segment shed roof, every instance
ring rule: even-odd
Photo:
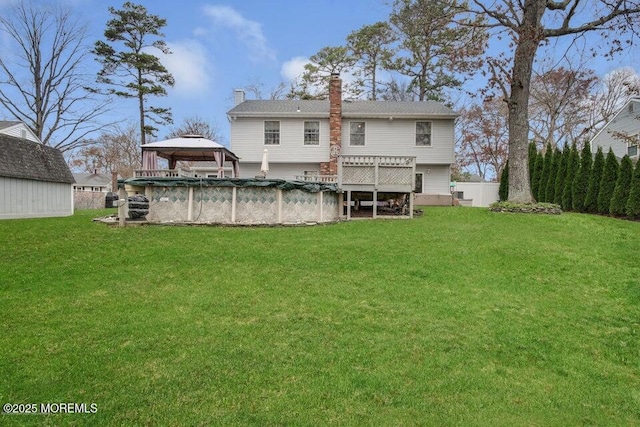
[[[453,110],[436,101],[368,101],[358,100],[350,101],[342,102],[342,117],[347,118],[453,118],[458,116]],[[329,118],[329,100],[246,100],[228,111],[228,115],[232,117],[304,117]]]
[[[67,165],[61,152],[57,149],[35,142],[2,134],[0,136],[0,176],[6,177],[63,183],[67,183],[71,184],[75,182],[74,178]]]

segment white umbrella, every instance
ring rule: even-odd
[[[264,175],[266,178],[268,171],[269,173],[268,155],[268,151],[265,147],[263,154],[261,167],[261,171]]]

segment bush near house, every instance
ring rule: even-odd
[[[554,198],[553,203],[560,205],[562,204],[562,197],[564,189],[566,176],[567,172],[567,166],[569,162],[570,154],[570,147],[566,144],[563,149],[556,178],[555,185]]]
[[[594,160],[589,179],[589,184],[585,200],[585,204],[584,208],[586,212],[593,213],[598,213],[598,207],[597,203],[599,190],[605,163],[604,155],[601,147],[598,147]]]
[[[637,161],[636,164],[630,187],[630,192],[626,207],[625,213],[632,218],[640,218],[640,161]]]
[[[605,214],[610,214],[611,201],[618,176],[619,166],[618,162],[612,150],[610,149],[606,157],[602,176],[598,193],[597,206],[598,204],[598,213]]]
[[[552,168],[553,156],[553,150],[549,142],[546,147],[544,156],[543,157],[543,163],[540,182],[538,189],[538,193],[536,196],[537,202],[547,202],[546,193],[548,182],[550,178]]]
[[[579,167],[580,163],[579,153],[574,142],[571,147],[564,180],[564,186],[562,194],[562,201],[561,205],[563,210],[568,211],[573,209],[572,199],[573,189],[573,183]]]
[[[589,143],[585,143],[580,156],[580,166],[573,183],[572,188],[572,202],[573,210],[577,212],[586,212],[585,206],[586,196],[588,192],[591,173],[592,163],[593,160]]]
[[[552,161],[551,165],[551,169],[549,174],[549,178],[547,182],[545,193],[545,200],[549,203],[553,203],[554,198],[555,194],[555,182],[557,178],[559,166],[562,158],[562,154],[556,147],[553,151]]]
[[[610,212],[612,215],[621,216],[626,214],[626,209],[633,173],[633,163],[627,154],[622,158],[611,202],[610,208]]]
[[[509,178],[509,164],[508,159],[505,165],[501,174],[499,189],[499,200],[504,201],[508,200]]]
[[[540,186],[542,177],[542,172],[544,163],[544,159],[542,154],[539,152],[536,153],[536,157],[534,165],[534,169],[532,177],[531,188],[532,195],[537,198],[539,191]]]

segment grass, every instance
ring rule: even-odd
[[[0,403],[81,402],[98,404],[96,414],[2,415],[2,425],[465,425],[640,425],[640,223],[576,214],[553,216],[496,213],[474,208],[426,208],[424,216],[410,221],[387,220],[357,221],[325,226],[286,228],[166,227],[110,228],[89,220],[103,212],[82,211],[70,218],[0,221],[0,322],[3,332],[0,342]]]

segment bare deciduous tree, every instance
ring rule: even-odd
[[[547,0],[500,0],[490,3],[480,0],[472,0],[472,12],[480,15],[488,20],[486,26],[509,32],[515,50],[508,81],[509,135],[509,201],[527,203],[535,200],[531,192],[528,169],[529,115],[528,111],[531,81],[534,62],[539,47],[552,39],[566,36],[577,37],[593,31],[602,31],[604,42],[608,43],[609,51],[604,53],[610,55],[623,48],[625,41],[622,36],[633,31],[638,22],[632,22],[640,13],[640,2],[636,0],[618,0],[614,1],[594,0],[585,7],[580,0],[565,0],[561,1]],[[594,51],[595,56],[603,52]]]
[[[185,135],[199,135],[222,144],[222,136],[216,126],[197,116],[186,117],[180,125],[171,129],[167,137],[168,138],[178,138]]]
[[[133,176],[133,171],[140,168],[141,156],[139,141],[139,135],[136,123],[131,123],[127,125],[114,127],[111,131],[100,134],[98,138],[94,140],[88,140],[86,145],[76,152],[71,158],[70,165],[74,168],[89,172],[97,171],[107,173],[116,172],[124,178]]]
[[[0,58],[0,103],[12,117],[25,123],[43,143],[65,151],[79,147],[86,143],[88,135],[102,129],[110,124],[99,124],[97,119],[107,111],[108,102],[105,98],[91,93],[87,88],[90,84],[83,66],[90,57],[85,44],[87,38],[86,25],[68,9],[58,4],[34,4],[21,1],[9,7],[0,17],[0,34],[5,34],[9,48],[4,50]]]

